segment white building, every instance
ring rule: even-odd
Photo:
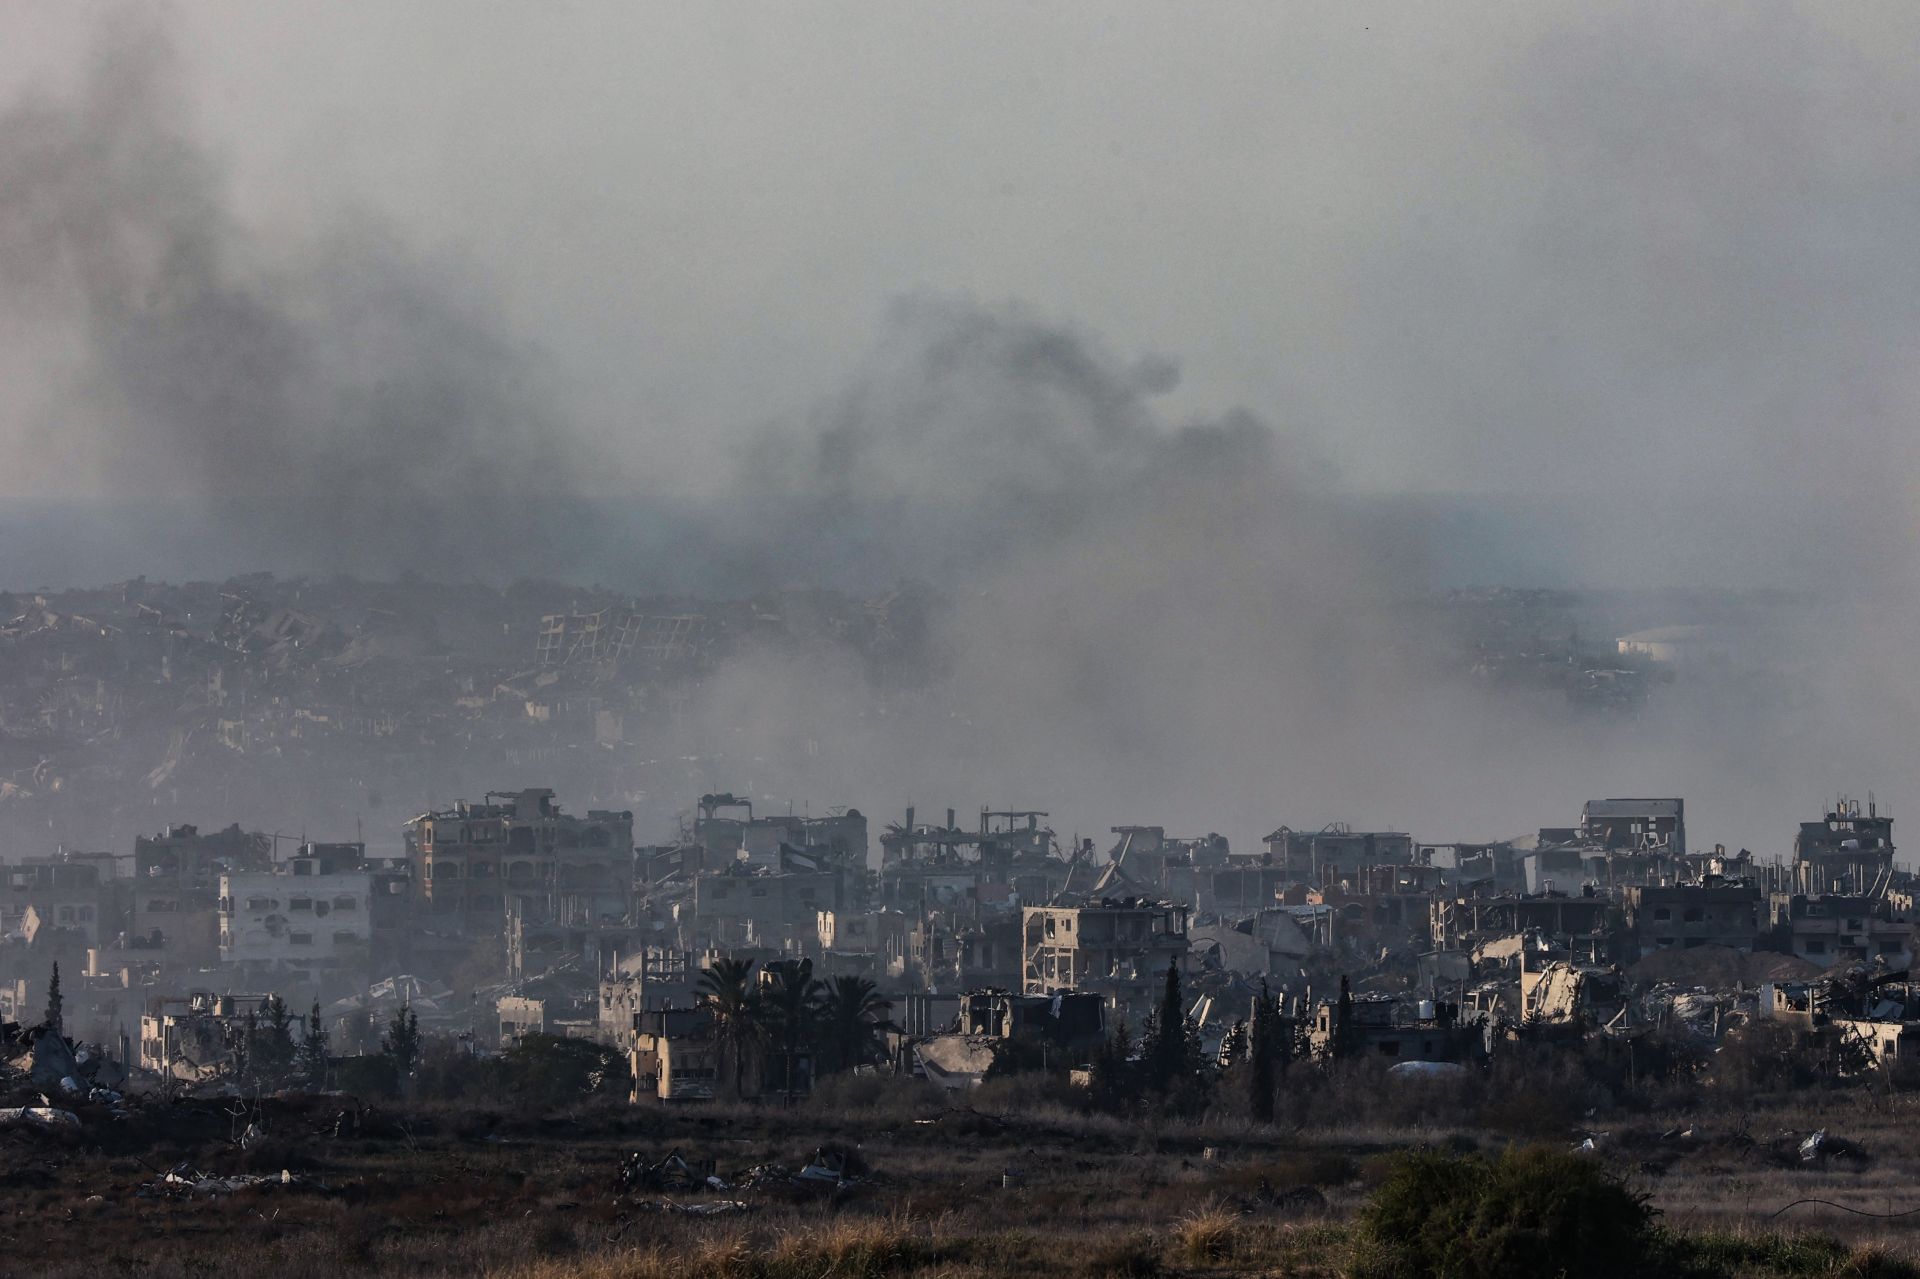
[[[229,873],[220,877],[219,944],[222,964],[246,967],[311,970],[364,964],[369,959],[372,933],[370,902],[373,876],[369,871],[337,869],[318,858],[294,858],[283,868],[270,872]]]

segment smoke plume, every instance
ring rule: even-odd
[[[71,334],[67,373],[39,442],[94,473],[104,494],[163,519],[190,505],[269,566],[493,575],[553,563],[566,542],[590,539],[573,504],[588,461],[556,415],[539,359],[491,326],[487,302],[451,269],[424,263],[381,226],[346,217],[312,251],[287,251],[246,234],[226,205],[218,163],[192,140],[164,36],[132,13],[128,24],[101,34],[91,75],[75,101],[29,100],[0,118],[0,281],[19,327],[55,321]]]

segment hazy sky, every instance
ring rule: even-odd
[[[164,10],[191,105],[187,127],[214,155],[234,211],[265,258],[299,254],[346,218],[365,217],[498,298],[502,328],[550,354],[569,425],[619,444],[617,482],[655,488],[714,483],[731,444],[831,393],[879,338],[889,302],[917,290],[1020,303],[1099,333],[1119,352],[1170,356],[1184,376],[1163,407],[1173,419],[1241,406],[1317,444],[1356,488],[1583,490],[1598,466],[1639,492],[1796,492],[1845,501],[1850,485],[1820,478],[1908,435],[1920,197],[1920,14],[1905,5],[812,4],[808,5],[415,3],[398,6],[178,3]],[[0,96],[79,80],[96,26],[129,20],[113,7],[6,0]],[[31,395],[6,409],[17,432]]]
[[[1430,814],[1483,838],[1569,817],[1590,793],[1682,793],[1733,820],[1734,841],[1773,839],[1837,788],[1889,790],[1915,770],[1916,464],[1920,464],[1920,11],[1910,5],[716,4],[95,5],[0,1],[0,494],[174,495],[222,520],[237,490],[277,508],[215,532],[260,567],[487,567],[579,575],[582,493],[704,495],[716,554],[782,577],[899,563],[893,530],[945,498],[955,521],[918,528],[956,567],[944,583],[991,600],[955,627],[962,704],[991,708],[963,790],[1002,802],[1098,803],[1151,793],[1150,810],[1098,818],[1199,823],[1238,804],[1236,839],[1277,811],[1383,822]],[[1337,537],[1320,492],[1548,494],[1489,559],[1515,565],[1549,542],[1564,578],[1613,584],[1843,584],[1854,589],[1800,639],[1811,666],[1792,710],[1686,705],[1601,739],[1431,687],[1376,646],[1363,605],[1423,588],[1421,536]],[[950,765],[910,721],[871,733],[850,722],[819,799],[889,804]],[[766,715],[748,752],[859,701],[812,671],[738,669],[717,690],[713,722],[732,732]],[[771,486],[797,504],[764,525],[737,517]],[[485,497],[526,480],[524,523]],[[1464,823],[1497,793],[1509,798],[1491,830]],[[108,546],[102,581],[147,567]]]

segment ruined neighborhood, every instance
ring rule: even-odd
[[[1110,0],[760,4],[0,0],[0,1181],[0,1279],[1920,1279],[1920,665],[1920,254],[1920,18],[1898,4],[1157,4]]]
[[[1690,843],[1684,798],[1595,798],[1567,823],[1494,843],[1443,842],[1336,822],[1279,826],[1246,851],[1218,833],[1170,837],[1162,826],[1115,825],[1107,842],[1062,843],[1042,810],[905,811],[893,822],[827,804],[819,817],[767,811],[733,792],[695,796],[681,825],[648,842],[629,811],[569,812],[552,788],[528,786],[421,812],[402,824],[403,856],[373,856],[363,841],[285,843],[268,833],[179,824],[134,839],[131,851],[30,855],[7,862],[0,1012],[25,1050],[52,1027],[116,1087],[205,1095],[245,1092],[267,1001],[299,1015],[285,1032],[324,1087],[338,1070],[359,1079],[396,1017],[480,1060],[532,1040],[578,1040],[618,1056],[636,1103],[805,1096],[827,1071],[886,1071],[961,1091],[1023,1067],[1064,1070],[1085,1085],[1102,1054],[1131,1059],[1175,1017],[1202,1077],[1229,1070],[1269,1033],[1288,1061],[1362,1057],[1421,1074],[1474,1069],[1525,1042],[1676,1040],[1705,1057],[1740,1029],[1764,1023],[1835,1041],[1838,1073],[1900,1068],[1920,1043],[1920,999],[1910,998],[1915,877],[1896,866],[1893,820],[1874,799],[1836,798],[1770,855]],[[811,1022],[766,1034],[783,999],[841,1029],[839,1044]]]
[[[1364,1247],[1367,1187],[1355,1125],[1416,1149],[1443,1129],[1458,1143],[1542,1141],[1595,1169],[1627,1168],[1663,1197],[1690,1183],[1669,1172],[1751,1166],[1817,1183],[1844,1211],[1905,1165],[1871,1139],[1862,1106],[1920,1098],[1920,983],[1913,980],[1915,874],[1899,861],[1889,799],[1834,793],[1756,850],[1715,840],[1726,814],[1677,794],[1596,796],[1525,831],[1380,828],[1365,812],[1275,811],[1251,833],[1157,825],[1153,800],[1110,814],[1104,835],[1060,831],[1049,808],[966,794],[936,808],[867,789],[788,796],[712,785],[765,764],[727,751],[675,756],[656,743],[702,730],[686,709],[756,651],[833,651],[863,663],[869,694],[924,717],[941,704],[941,596],[915,587],[865,601],[827,593],[740,601],[631,599],[529,583],[505,590],[256,577],[209,586],[148,583],[34,595],[0,632],[0,741],[13,764],[1,791],[0,1150],[28,1162],[74,1150],[40,1194],[94,1204],[119,1167],[150,1228],[239,1197],[281,1196],[321,1214],[378,1184],[484,1148],[494,1169],[469,1189],[486,1204],[532,1159],[569,1189],[542,1194],[539,1213],[596,1193],[592,1227],[549,1219],[541,1236],[567,1256],[590,1230],[629,1231],[636,1213],[813,1221],[816,1209],[886,1211],[942,1185],[978,1210],[1066,1175],[1069,1149],[1105,1148],[1081,1170],[1162,1188],[1197,1243],[1130,1241],[1102,1267],[1241,1261],[1313,1267]],[[1571,622],[1631,624],[1646,600],[1493,592],[1417,602],[1460,640],[1443,659],[1507,692],[1521,679],[1570,718],[1609,723],[1700,676],[1644,631],[1581,641]],[[1814,1096],[1840,1109],[1754,1133],[1751,1107],[1803,1107]],[[1707,679],[1739,691],[1769,676],[1716,660]],[[401,1250],[432,1244],[391,1217],[369,1229]],[[943,1136],[965,1156],[945,1171],[924,1162]],[[916,1265],[948,1255],[915,1227]],[[1148,1144],[1118,1140],[1111,1124],[1148,1126]],[[750,1159],[726,1133],[762,1134]]]

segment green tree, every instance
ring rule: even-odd
[[[1450,1279],[1505,1279],[1510,1276],[1556,1275],[1569,1279],[1600,1279],[1633,1274],[1703,1273],[1663,1255],[1647,1199],[1597,1161],[1554,1150],[1509,1148],[1496,1157],[1454,1156],[1422,1148],[1391,1156],[1386,1177],[1357,1218],[1355,1256],[1350,1272],[1358,1279],[1446,1276]]]
[[[527,1034],[499,1057],[500,1078],[506,1092],[513,1099],[560,1106],[596,1094],[626,1098],[629,1080],[625,1058],[610,1047],[586,1040],[540,1034]]]
[[[47,1002],[44,1020],[45,1025],[56,1034],[64,1034],[63,1011],[63,998],[61,990],[59,966],[56,961],[52,966],[48,987]]]
[[[1089,1101],[1094,1108],[1103,1112],[1114,1113],[1123,1110],[1137,1092],[1136,1073],[1132,1057],[1132,1041],[1123,1018],[1117,1022],[1113,1035],[1104,1041],[1090,1064]]]
[[[228,1042],[233,1051],[232,1066],[234,1076],[244,1084],[253,1083],[254,1053],[259,1035],[257,1013],[250,1008],[243,1017],[241,1029],[237,1037],[228,1030]]]
[[[1185,1010],[1177,961],[1170,961],[1162,997],[1156,1011],[1145,1055],[1146,1082],[1154,1092],[1165,1094],[1187,1069],[1192,1051],[1191,1033]]]
[[[328,1036],[322,1021],[319,1004],[316,998],[306,1020],[300,1051],[301,1072],[308,1088],[315,1091],[323,1090],[326,1086],[330,1063]]]
[[[827,983],[820,1004],[821,1046],[826,1070],[845,1071],[881,1060],[885,1054],[881,1035],[892,1027],[890,1002],[878,994],[875,982],[859,976],[839,976]]]
[[[261,1004],[258,1018],[249,1015],[246,1033],[248,1065],[255,1085],[270,1088],[282,1087],[287,1081],[295,1064],[296,1048],[292,1031],[294,1019],[284,1000],[276,994],[267,997]]]
[[[1337,1060],[1353,1055],[1356,1036],[1353,1021],[1353,1004],[1348,977],[1343,974],[1340,979],[1339,994],[1329,1048],[1329,1055]]]
[[[420,1055],[421,1040],[417,1017],[408,1004],[403,1004],[395,1013],[382,1040],[382,1053],[393,1062],[396,1085],[404,1095]]]
[[[781,1054],[783,1070],[782,1087],[786,1103],[791,1106],[796,1092],[796,1063],[803,1051],[812,1046],[817,1025],[822,984],[812,977],[812,959],[801,958],[773,961],[766,965],[760,998],[761,1014],[768,1035]]]
[[[753,961],[723,958],[701,972],[696,988],[700,1005],[707,1009],[712,1019],[715,1042],[732,1075],[736,1098],[744,1097],[744,1076],[746,1068],[765,1036],[760,1014],[758,995],[753,986]]]
[[[1284,1050],[1283,1033],[1277,1000],[1271,995],[1263,980],[1261,991],[1254,999],[1251,1022],[1247,1030],[1247,1069],[1246,1078],[1250,1113],[1257,1122],[1271,1122],[1274,1112],[1277,1069]]]

